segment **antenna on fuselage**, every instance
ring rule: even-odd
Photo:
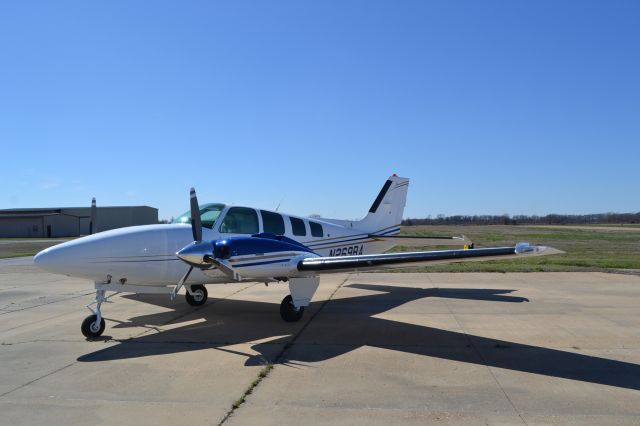
[[[279,202],[275,210],[275,212],[278,212],[279,208],[281,205],[284,199],[284,196]]]

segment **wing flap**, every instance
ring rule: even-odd
[[[531,246],[525,243],[521,243],[514,247],[505,247],[457,250],[393,253],[369,255],[333,257],[318,257],[301,260],[298,264],[298,270],[306,272],[341,272],[357,270],[416,266],[418,265],[487,260],[510,258],[517,258],[564,253],[561,251],[547,246]]]

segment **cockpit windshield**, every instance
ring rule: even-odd
[[[200,205],[200,214],[201,218],[202,226],[207,228],[212,229],[215,223],[225,206],[224,204],[212,203],[214,204],[208,204]],[[181,215],[171,222],[175,224],[180,224],[182,223],[187,224],[191,224],[191,212],[187,210],[187,212]]]

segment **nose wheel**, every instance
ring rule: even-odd
[[[105,321],[103,317],[98,320],[97,315],[90,315],[83,320],[81,327],[82,334],[87,338],[90,339],[99,337],[104,332],[105,326]]]
[[[280,314],[282,319],[286,322],[295,322],[301,319],[304,313],[304,307],[296,308],[293,302],[292,296],[288,294],[282,301],[280,307]]]
[[[208,293],[204,285],[193,285],[188,288],[186,293],[185,298],[188,304],[192,306],[200,306],[205,304],[208,297]]]
[[[86,307],[94,313],[84,319],[81,325],[81,333],[88,339],[92,339],[101,336],[105,329],[105,321],[102,316],[101,309],[101,304],[107,301],[105,295],[106,291],[101,289],[96,291],[96,300]],[[91,306],[94,302],[96,304],[96,310],[92,309]]]

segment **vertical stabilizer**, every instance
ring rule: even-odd
[[[384,235],[393,235],[399,233],[399,226],[401,222],[404,209],[406,202],[406,198],[409,182],[409,178],[398,177],[394,173],[385,183],[371,206],[366,217],[357,223],[358,228],[368,232]]]

